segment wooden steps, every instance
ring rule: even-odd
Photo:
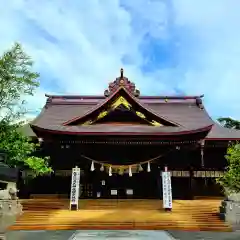
[[[30,197],[30,199],[53,199],[66,198],[67,196],[67,194],[31,194]]]
[[[161,230],[174,230],[219,231],[231,231],[231,229],[227,224],[220,220],[217,213],[220,205],[221,200],[212,199],[204,200],[177,200],[173,201],[173,212],[165,212],[162,208],[162,201],[158,200],[79,200],[80,211],[68,211],[69,200],[65,199],[32,199],[22,201],[24,214],[18,218],[17,222],[9,228],[12,230],[54,230],[97,229],[103,229],[114,230],[118,229]]]

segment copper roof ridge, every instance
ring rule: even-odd
[[[80,98],[89,99],[104,99],[108,98],[102,95],[55,95],[45,94],[45,97],[52,98],[57,98],[78,99],[82,99]],[[137,98],[142,99],[179,99],[183,100],[192,99],[203,98],[204,96],[204,94],[201,95],[191,96],[186,95],[185,97],[184,95],[178,96],[169,96],[165,95],[155,96],[140,96]]]

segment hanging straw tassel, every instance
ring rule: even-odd
[[[147,168],[147,172],[150,172],[151,171],[150,166],[150,162],[148,162]]]
[[[132,177],[132,168],[133,167],[129,166],[129,177]]]
[[[109,176],[112,176],[112,167],[110,165],[109,170]]]
[[[143,171],[143,169],[140,163],[138,169],[139,172]]]
[[[100,168],[100,171],[103,172],[104,170],[104,165],[102,164]]]
[[[120,167],[118,173],[120,174],[118,175],[123,175],[124,173],[124,168],[122,167]]]
[[[94,171],[95,170],[94,166],[94,162],[92,160],[91,167],[91,171]]]

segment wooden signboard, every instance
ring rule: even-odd
[[[70,210],[78,210],[79,191],[80,179],[80,168],[76,167],[72,169],[72,178],[71,185],[70,202]]]
[[[222,176],[224,173],[224,171],[195,171],[193,172],[194,176],[194,177],[199,178],[214,178]],[[190,171],[171,171],[171,176],[174,177],[190,177]]]
[[[170,172],[162,172],[162,183],[163,191],[162,189],[163,195],[163,208],[166,209],[170,209],[168,210],[172,209],[172,195],[171,180],[171,176]]]

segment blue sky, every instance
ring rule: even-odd
[[[102,94],[110,81],[119,75],[119,69],[123,67],[127,77],[137,85],[143,95],[170,95],[177,94],[196,95],[205,94],[204,102],[207,109],[212,117],[227,116],[240,119],[240,95],[239,91],[240,83],[240,30],[240,0],[234,0],[126,0],[90,0],[86,1],[72,0],[67,1],[63,0],[13,0],[6,1],[0,11],[0,30],[2,34],[0,40],[0,52],[10,47],[15,41],[19,41],[35,62],[35,68],[41,75],[40,81],[41,85],[33,98],[28,98],[29,117],[31,118],[45,103],[44,93],[61,94]]]

